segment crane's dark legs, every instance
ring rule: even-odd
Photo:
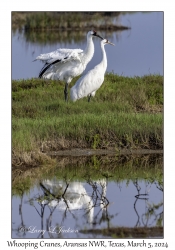
[[[90,102],[91,97],[91,93],[88,97],[88,102]]]
[[[67,84],[66,82],[64,91],[65,101],[68,101],[68,83]]]

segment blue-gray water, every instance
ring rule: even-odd
[[[65,182],[52,179],[41,182],[47,190],[58,197],[58,194],[63,194],[65,190],[65,200],[59,200],[56,198],[49,198],[43,188],[39,183],[21,198],[13,196],[12,201],[12,238],[87,238],[92,237],[92,235],[80,233],[80,230],[114,227],[152,227],[158,225],[159,221],[163,221],[163,192],[159,189],[160,187],[156,181],[152,183],[146,180],[132,181],[115,182],[113,181],[108,182],[104,179],[97,180],[92,183],[83,182],[79,181],[69,182],[69,186],[66,190],[66,183]],[[62,229],[67,231],[61,232]],[[140,195],[138,196],[138,191]]]
[[[163,75],[163,12],[140,12],[136,13],[121,15],[119,21],[123,25],[130,26],[132,29],[116,32],[108,33],[107,38],[116,46],[105,45],[108,61],[107,72],[113,72],[120,75],[129,76],[142,76],[148,74],[158,74]],[[42,65],[40,62],[32,62],[40,53],[47,53],[57,49],[58,48],[79,48],[84,49],[86,45],[86,35],[82,42],[69,41],[63,42],[55,41],[57,42],[51,44],[46,40],[44,44],[35,43],[25,39],[24,33],[14,32],[16,33],[12,33],[12,79],[17,79],[37,77]],[[100,40],[97,38],[94,39],[95,51],[92,61],[88,64],[85,72],[95,66],[101,60],[101,53],[99,44]],[[98,31],[98,32],[103,36],[107,33]],[[59,31],[51,31],[55,33]]]

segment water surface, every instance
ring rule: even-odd
[[[58,166],[50,176],[47,172],[47,178],[35,177],[35,181],[28,190],[22,189],[28,182],[24,186],[22,176],[17,184],[13,183],[12,212],[12,238],[82,238],[105,237],[99,234],[95,235],[86,233],[83,233],[90,229],[100,229],[105,228],[107,229],[119,227],[134,228],[150,228],[159,226],[163,226],[163,195],[162,174],[162,158],[157,157],[154,159],[152,155],[149,161],[147,156],[139,156],[135,162],[122,159],[112,162],[112,158],[103,158],[104,163],[93,156],[90,164],[88,160],[84,165],[78,161],[71,164],[72,160],[66,165]],[[23,176],[28,176],[27,171]],[[18,192],[13,191],[18,189]]]
[[[122,31],[110,32],[98,31],[102,36],[107,38],[116,46],[105,45],[108,61],[107,72],[113,72],[116,74],[127,76],[142,76],[146,74],[159,74],[163,75],[163,12],[137,12],[133,13],[131,12],[127,14],[119,16],[118,22],[124,25],[131,27],[131,29]],[[78,40],[76,37],[76,31],[71,31],[62,33],[61,31],[48,31],[40,35],[38,30],[36,34],[21,32],[12,32],[12,79],[16,79],[38,77],[38,74],[43,64],[39,62],[32,62],[39,54],[53,51],[59,48],[79,48],[84,49],[86,45],[86,32],[85,30]],[[95,50],[94,56],[90,63],[87,66],[85,73],[101,61],[101,50],[99,45],[100,41],[98,38],[94,38]],[[53,35],[57,36],[55,33],[59,33],[57,39],[52,40]]]

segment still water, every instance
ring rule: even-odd
[[[29,190],[12,196],[12,238],[91,238],[98,237],[105,238],[102,235],[89,233],[88,230],[122,227],[135,228],[148,228],[158,226],[163,226],[163,187],[158,176],[162,174],[162,158],[160,158],[158,164],[156,159],[149,162],[138,158],[132,166],[130,161],[122,165],[116,162],[112,166],[108,166],[107,169],[111,168],[109,176],[105,175],[105,165],[99,165],[99,169],[94,170],[94,174],[90,174],[92,166],[86,164],[82,168],[77,165],[72,165],[71,168],[67,166],[63,167],[63,176],[62,178],[60,172],[42,180],[36,180],[35,184],[31,186]],[[23,184],[21,177],[18,184],[13,185],[13,189],[18,185],[20,191]],[[73,178],[78,171],[79,177]],[[100,177],[95,178],[96,173]],[[72,179],[69,177],[72,172]],[[93,166],[94,169],[98,166]],[[60,168],[56,171],[61,171]],[[153,237],[150,234],[149,238]]]
[[[121,14],[116,22],[131,27],[131,29],[122,31],[110,32],[98,31],[100,35],[110,40],[115,46],[106,45],[105,47],[108,61],[107,72],[114,72],[115,74],[127,76],[142,76],[148,74],[158,74],[163,75],[163,12],[133,12],[123,15]],[[53,51],[59,48],[79,48],[84,49],[86,45],[86,31],[83,32],[81,39],[76,39],[76,32],[61,33],[61,31],[55,31],[48,32],[37,39],[40,34],[31,34],[17,31],[12,33],[12,79],[17,79],[37,77],[42,65],[40,62],[32,62],[39,54]],[[98,38],[94,38],[95,51],[94,56],[90,63],[87,66],[85,73],[101,61],[100,41]],[[58,38],[53,41],[51,37],[58,32]]]

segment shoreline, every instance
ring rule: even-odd
[[[47,155],[52,156],[85,156],[102,155],[112,156],[117,155],[136,155],[155,154],[163,154],[163,150],[159,150],[143,149],[118,149],[118,150],[114,148],[115,149],[90,149],[86,148],[88,149],[73,148],[75,149],[66,150],[62,150],[50,152],[48,153],[46,152]]]
[[[154,149],[156,150],[148,149],[118,149],[118,150],[114,148],[108,149],[94,149],[88,148],[82,149],[78,148],[74,148],[72,149],[68,149],[55,151],[41,152],[37,153],[35,152],[31,152],[23,154],[18,154],[18,155],[14,153],[12,155],[12,170],[17,168],[30,169],[37,167],[41,167],[48,164],[48,165],[52,164],[55,165],[57,160],[59,159],[60,163],[57,162],[58,165],[65,165],[62,163],[71,162],[73,158],[76,161],[82,161],[82,159],[89,159],[92,157],[112,157],[110,158],[116,157],[118,158],[123,157],[128,159],[132,158],[130,159],[138,158],[146,156],[154,157],[156,155],[162,155],[163,157],[164,150],[162,149]],[[66,161],[63,160],[66,159]]]

